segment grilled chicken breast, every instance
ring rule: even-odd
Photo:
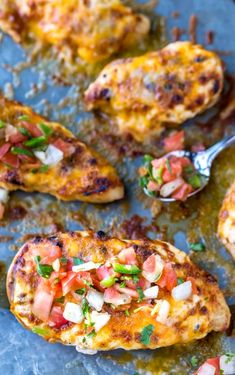
[[[25,327],[42,336],[50,342],[60,342],[67,345],[76,345],[78,350],[88,350],[89,354],[97,350],[155,348],[167,346],[178,343],[184,343],[204,337],[211,331],[223,331],[228,327],[230,319],[229,309],[215,279],[192,263],[186,254],[167,243],[157,240],[120,240],[116,238],[108,238],[102,231],[95,233],[90,231],[62,233],[48,237],[37,237],[29,241],[19,250],[10,267],[7,279],[7,290],[11,311]]]
[[[53,195],[62,200],[78,200],[96,203],[101,203],[113,201],[122,198],[124,193],[124,188],[114,168],[103,158],[80,141],[68,130],[60,124],[48,121],[36,114],[29,108],[0,96],[0,187],[11,191],[20,189],[29,192],[36,191]]]
[[[89,110],[98,109],[114,117],[121,133],[130,133],[139,142],[154,135],[158,135],[166,126],[179,124],[212,106],[219,98],[223,85],[223,71],[222,62],[216,54],[190,42],[175,42],[158,51],[149,53],[139,57],[116,60],[106,66],[95,81],[89,87],[85,94],[85,101]]]
[[[105,59],[116,52],[129,47],[138,42],[148,33],[150,26],[148,18],[143,15],[134,13],[130,8],[123,5],[120,0],[65,0],[2,0],[0,6],[0,27],[17,41],[24,40],[30,36],[60,48],[65,44],[70,47],[83,59],[90,63]]]
[[[219,215],[218,234],[223,243],[230,252],[234,259],[235,259],[235,180],[231,187],[228,191],[223,202]]]

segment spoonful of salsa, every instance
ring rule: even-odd
[[[199,192],[208,184],[210,177],[212,163],[218,154],[227,147],[235,143],[235,135],[226,137],[205,151],[195,152],[186,151],[182,150],[178,151],[173,151],[158,159],[154,158],[149,155],[144,155],[144,164],[139,170],[140,180],[140,185],[143,189],[146,195],[156,198],[164,202],[172,202],[178,200],[183,201]]]

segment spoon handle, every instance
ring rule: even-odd
[[[213,161],[220,152],[234,143],[235,143],[235,133],[234,135],[226,137],[221,140],[205,151],[205,156],[210,167]]]

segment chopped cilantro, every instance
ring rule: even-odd
[[[88,332],[87,337],[92,338],[97,335],[96,334],[96,333],[94,329],[89,333]]]
[[[177,285],[179,285],[183,283],[184,283],[184,279],[182,278],[177,278]]]
[[[170,173],[171,174],[172,174],[172,170],[169,159],[166,159],[166,166],[168,170]]]
[[[38,274],[42,277],[45,278],[49,278],[51,274],[53,271],[53,269],[51,265],[44,264],[40,264],[41,257],[40,256],[36,256],[35,259],[37,270]]]
[[[19,127],[18,129],[21,134],[29,138],[31,138],[31,134],[27,129],[23,127]]]
[[[133,275],[132,279],[134,284],[137,284],[139,281],[139,276],[137,275]]]
[[[198,364],[198,360],[196,356],[195,355],[190,358],[190,362],[193,367],[196,367]]]
[[[154,330],[154,326],[151,324],[146,326],[145,326],[141,332],[140,339],[141,343],[142,343],[147,346],[150,343],[152,334]]]
[[[60,297],[55,299],[55,302],[62,303],[64,303],[65,297],[63,296]]]
[[[87,299],[83,299],[82,302],[82,312],[85,317],[90,311],[90,307],[87,301],[85,300]]]
[[[126,286],[126,282],[124,281],[123,280],[120,284],[121,289],[122,288],[125,288]]]
[[[190,249],[196,252],[200,252],[205,251],[205,246],[204,244],[199,242],[200,243],[190,243],[189,245]]]
[[[75,290],[75,293],[80,294],[78,295],[83,295],[85,293],[86,289],[87,288],[83,288]]]
[[[73,264],[75,265],[79,265],[84,263],[84,261],[77,257],[73,257]]]
[[[137,290],[139,297],[137,302],[141,302],[143,300],[144,296],[144,295],[143,291],[141,287],[137,287]]]
[[[5,127],[5,123],[1,120],[0,121],[0,128],[4,128]]]
[[[129,310],[125,310],[124,312],[126,317],[127,315],[127,317],[131,315],[130,314]]]
[[[61,256],[60,261],[62,264],[67,264],[68,261],[66,257],[62,257]]]

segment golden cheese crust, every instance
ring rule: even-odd
[[[158,51],[149,53],[142,56],[117,60],[107,65],[100,74],[95,82],[91,84],[85,94],[85,101],[89,110],[98,109],[114,117],[121,133],[131,133],[136,140],[141,141],[153,135],[159,135],[165,126],[178,125],[211,107],[218,99],[223,87],[223,71],[222,62],[216,54],[190,42],[175,42]]]
[[[53,195],[59,199],[67,201],[74,200],[79,200],[94,203],[104,203],[123,198],[124,192],[124,188],[114,168],[103,158],[98,154],[76,138],[70,131],[58,123],[47,121],[39,115],[34,113],[31,108],[22,105],[16,102],[8,100],[2,96],[0,98],[0,119],[5,124],[10,124],[18,129],[25,124],[19,118],[27,117],[31,127],[37,126],[38,124],[43,123],[51,129],[53,139],[58,139],[62,140],[75,151],[70,157],[65,157],[55,165],[50,166],[47,171],[35,170],[31,164],[20,164],[18,168],[13,168],[6,163],[0,162],[0,187],[4,188],[10,191],[19,189],[28,192],[36,191]]]
[[[77,345],[79,349],[104,350],[123,348],[127,350],[144,348],[148,347],[152,349],[172,345],[178,343],[186,343],[192,340],[199,339],[205,336],[211,331],[223,331],[229,326],[230,314],[228,307],[215,279],[211,275],[195,266],[186,254],[167,243],[157,240],[153,241],[147,240],[122,240],[115,238],[110,238],[99,232],[95,233],[90,232],[76,232],[62,233],[49,237],[37,237],[29,241],[19,250],[12,263],[8,272],[7,283],[7,290],[11,311],[25,328],[32,329],[36,326],[48,332],[43,337],[50,342],[60,342],[68,345]],[[39,277],[35,268],[33,255],[44,248],[48,249],[53,246],[59,246],[63,257],[78,257],[86,262],[91,261],[103,264],[111,261],[113,257],[117,257],[121,250],[134,246],[139,266],[152,254],[159,255],[164,262],[171,262],[172,266],[178,277],[183,278],[191,277],[195,279],[195,287],[198,293],[183,301],[175,301],[169,292],[163,289],[159,292],[159,298],[167,300],[170,306],[170,311],[167,321],[163,324],[157,321],[155,316],[151,316],[149,307],[135,311],[139,304],[132,300],[128,307],[119,308],[105,307],[111,316],[107,324],[93,337],[87,337],[85,332],[83,323],[79,324],[70,323],[57,330],[36,317],[32,312],[32,308]],[[153,329],[151,340],[144,344],[141,339],[141,332],[147,325],[152,325]],[[125,308],[129,308],[129,315],[125,315]]]
[[[70,47],[83,59],[91,63],[107,58],[114,53],[127,48],[141,40],[148,33],[150,26],[148,18],[143,15],[134,13],[130,8],[125,6],[118,0],[65,0],[2,0],[0,6],[0,26],[3,30],[11,35],[15,40],[19,42],[29,36],[33,37],[40,41],[54,45],[60,49],[64,44]]]
[[[225,197],[219,214],[218,233],[219,237],[223,243],[230,252],[233,258],[235,259],[235,180],[232,185],[228,191]]]

